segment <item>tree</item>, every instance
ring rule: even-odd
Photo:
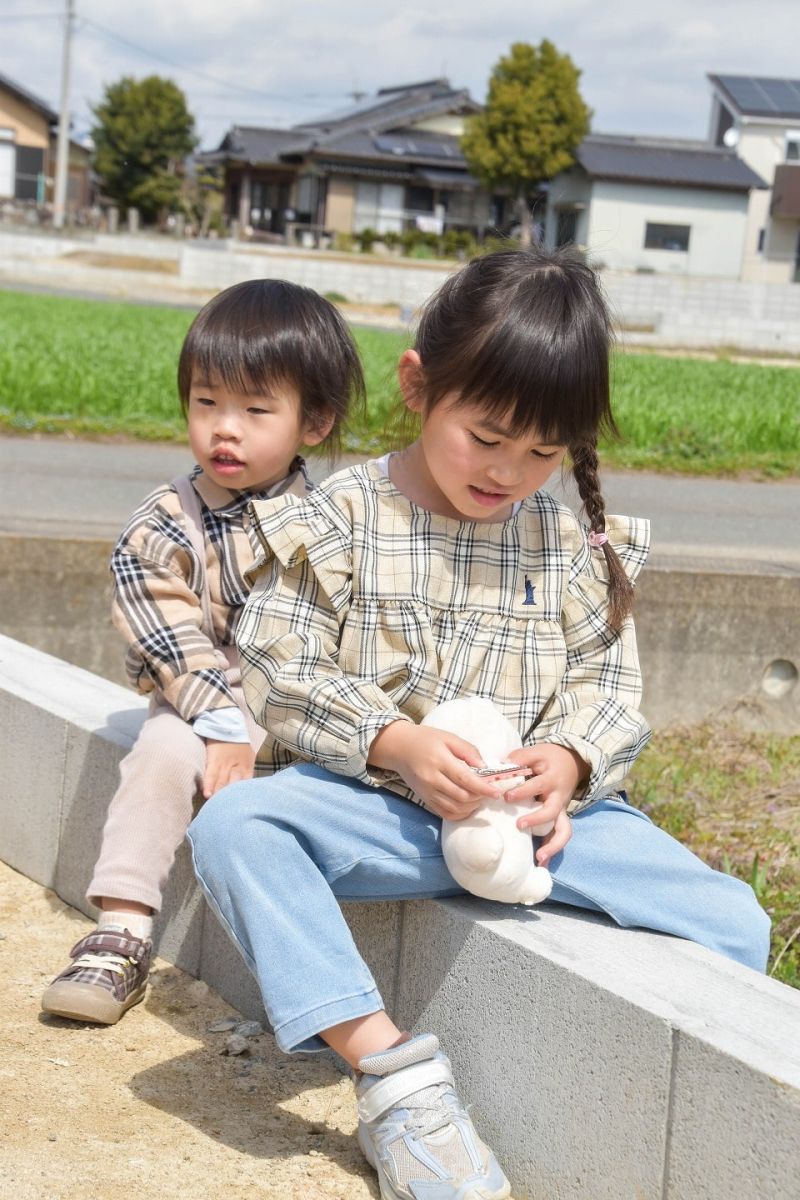
[[[525,43],[513,43],[509,54],[498,61],[491,74],[485,109],[468,120],[460,145],[470,169],[488,189],[508,188],[514,197],[521,224],[523,245],[530,245],[532,238],[532,217],[528,196],[536,186],[572,165],[576,148],[589,130],[591,111],[584,102],[578,88],[579,72],[568,55],[561,53],[545,38],[538,47]]]
[[[181,188],[180,174],[182,162],[198,143],[194,133],[194,118],[188,110],[183,92],[171,81],[154,75],[138,81],[128,76],[107,86],[102,101],[92,109],[96,122],[91,132],[96,147],[95,168],[102,181],[104,193],[126,210],[135,207],[141,212],[143,221],[164,221],[168,212],[178,201]]]

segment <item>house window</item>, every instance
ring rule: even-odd
[[[786,132],[785,153],[785,162],[800,162],[800,130],[789,130]]]
[[[409,186],[407,193],[407,207],[411,212],[418,213],[433,213],[434,209],[434,198],[433,189],[428,187],[414,186]]]
[[[16,157],[14,139],[15,135],[12,129],[0,127],[0,197],[13,197],[16,168]]]
[[[379,233],[392,232],[402,232],[404,211],[403,207],[404,193],[404,185],[388,184],[380,184],[359,181],[356,187],[354,223],[354,233],[369,228]]]
[[[574,209],[558,209],[557,216],[556,245],[561,246],[576,242],[578,212]]]
[[[653,223],[648,222],[646,226],[644,248],[674,251],[688,251],[691,227],[686,225],[677,225]]]

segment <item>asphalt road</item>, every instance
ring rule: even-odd
[[[603,475],[607,511],[650,518],[653,528],[653,564],[705,569],[800,573],[800,537],[797,518],[800,513],[800,482],[755,482],[616,472]],[[106,443],[47,437],[4,437],[0,437],[0,532],[114,538],[140,500],[158,483],[192,467],[189,448],[171,445],[121,442]],[[577,498],[555,476],[548,488],[577,507]],[[312,474],[318,481],[330,472],[326,461],[312,460]]]

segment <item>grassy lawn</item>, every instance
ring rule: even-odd
[[[655,822],[682,841],[711,866],[732,873],[750,883],[773,920],[772,950],[768,970],[775,978],[794,987],[800,987],[800,738],[746,733],[722,726],[708,724],[656,735],[635,766],[627,784],[630,801],[647,812]]]
[[[120,435],[147,439],[180,440],[184,435],[175,392],[175,369],[181,341],[193,315],[185,311],[0,291],[0,429],[16,432],[70,432],[76,435]],[[755,474],[773,478],[800,474],[800,369],[620,353],[614,360],[614,396],[623,441],[604,448],[604,460],[608,466],[705,474]],[[402,334],[360,329],[356,331],[365,364],[369,396],[368,414],[354,423],[346,443],[349,449],[370,452],[386,448],[396,404],[394,365],[407,340]]]

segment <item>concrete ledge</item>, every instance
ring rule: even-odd
[[[360,947],[375,972],[387,1003],[406,1027],[435,1028],[454,1061],[464,1096],[511,1175],[516,1199],[583,1200],[725,1200],[738,1195],[794,1200],[800,1165],[800,994],[686,942],[640,931],[621,930],[601,918],[553,906],[526,912],[464,899],[440,902],[347,906]],[[5,637],[0,637],[0,717],[5,733],[0,760],[0,857],[86,912],[84,897],[119,759],[135,738],[146,705],[120,687]],[[247,1015],[260,1015],[260,1001],[252,979],[197,893],[186,854],[179,855],[161,923],[161,954],[205,979]]]
[[[637,584],[636,626],[645,684],[643,711],[655,729],[721,714],[739,724],[780,733],[800,733],[800,685],[789,686],[784,694],[768,694],[763,687],[764,674],[775,661],[790,663],[800,671],[800,575],[795,571],[717,571],[650,566]],[[111,583],[108,562],[113,542],[103,539],[52,537],[0,532],[0,632],[124,685],[122,643],[110,620]]]

